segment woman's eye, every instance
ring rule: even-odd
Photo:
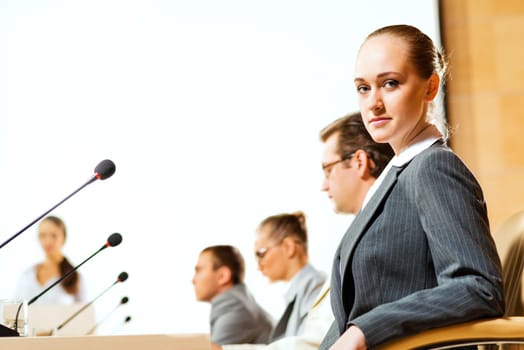
[[[384,82],[384,87],[391,88],[397,87],[399,85],[398,81],[394,80],[388,80]]]
[[[366,92],[369,91],[369,87],[363,85],[359,85],[358,87],[357,85],[357,92],[361,94]]]

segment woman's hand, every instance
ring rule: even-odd
[[[221,345],[219,345],[215,343],[211,342],[210,345],[210,350],[222,350],[222,349]]]
[[[353,325],[348,328],[342,335],[330,348],[330,350],[366,350],[367,348],[365,337],[362,331],[357,327]]]

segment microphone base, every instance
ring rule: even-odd
[[[0,325],[0,337],[16,337],[20,336],[18,332],[10,328],[3,325]]]

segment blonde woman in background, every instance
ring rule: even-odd
[[[285,213],[268,217],[261,222],[257,230],[255,245],[255,253],[260,271],[272,282],[281,281],[289,282],[289,288],[285,295],[287,306],[284,312],[276,324],[272,334],[272,341],[285,337],[294,336],[300,333],[307,314],[320,291],[326,279],[325,274],[317,270],[309,263],[306,221],[304,213],[297,212],[289,214]]]

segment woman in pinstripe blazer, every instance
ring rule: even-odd
[[[444,59],[429,37],[413,27],[404,24],[382,28],[370,34],[362,45],[357,58],[355,84],[363,121],[375,141],[389,143],[395,152],[395,156],[367,195],[364,205],[343,238],[335,256],[332,273],[331,298],[335,321],[319,348],[335,350],[369,349],[394,338],[416,333],[431,328],[469,321],[478,318],[500,316],[505,312],[500,262],[490,233],[486,207],[480,186],[468,168],[445,144],[445,138],[430,119],[430,109],[438,91],[445,66]]]

